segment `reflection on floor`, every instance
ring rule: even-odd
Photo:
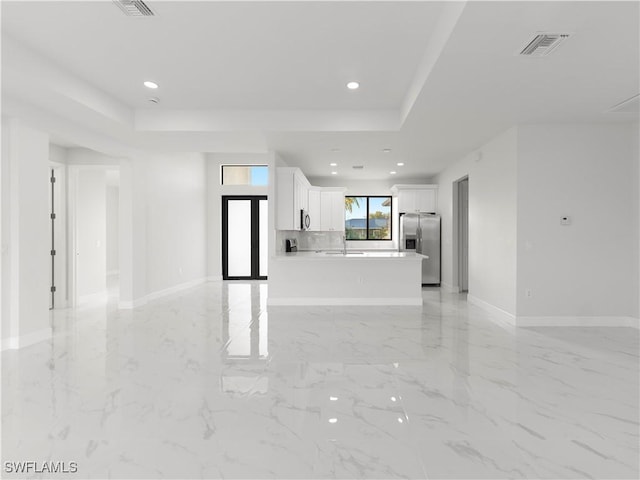
[[[79,312],[56,312],[54,341],[2,354],[2,461],[51,461],[78,462],[78,474],[24,475],[33,478],[434,478],[639,478],[638,330],[619,328],[537,328],[506,332],[458,295],[441,293],[438,289],[424,290],[424,307],[292,307],[266,308],[267,284],[213,282],[156,301],[133,311],[117,310],[113,305]]]

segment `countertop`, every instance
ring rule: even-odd
[[[305,260],[350,259],[368,259],[375,258],[398,259],[412,260],[428,258],[428,256],[412,252],[385,251],[375,250],[347,250],[346,255],[337,250],[329,250],[327,251],[302,251],[278,254],[275,258],[277,260],[283,259],[292,260]]]

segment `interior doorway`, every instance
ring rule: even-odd
[[[222,266],[223,280],[267,279],[268,241],[268,201],[266,196],[222,196]]]
[[[457,253],[458,261],[458,284],[459,292],[468,292],[469,240],[469,180],[467,176],[457,181],[457,241],[458,249]]]

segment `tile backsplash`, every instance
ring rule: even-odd
[[[317,250],[340,249],[343,247],[342,238],[344,233],[340,232],[328,232],[288,231],[278,230],[276,232],[277,252],[285,252],[285,239],[295,238],[298,242],[298,250]]]

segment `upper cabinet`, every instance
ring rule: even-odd
[[[309,210],[309,194],[310,184],[299,168],[279,167],[276,172],[277,184],[277,199],[276,228],[279,230],[301,230],[301,210]]]
[[[309,231],[321,231],[321,215],[322,217],[321,210],[322,212],[321,203],[321,187],[317,187],[311,186],[308,191],[308,212],[311,220],[310,224]]]
[[[301,210],[305,210],[309,213],[310,222],[309,231],[335,231],[344,232],[345,226],[344,199],[345,188],[331,187],[326,188],[312,186],[299,168],[281,167],[276,169],[277,192],[276,209],[276,230],[301,230]]]
[[[398,213],[412,213],[416,212],[437,213],[437,199],[438,185],[394,185],[391,189],[394,196],[397,196]]]
[[[345,228],[345,205],[344,198],[345,188],[323,188],[321,191],[321,210],[320,229],[323,231],[335,231],[344,232]]]

